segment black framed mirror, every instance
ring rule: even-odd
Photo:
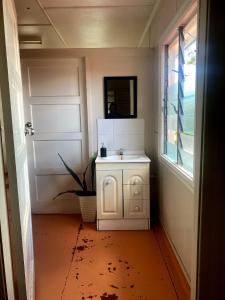
[[[137,118],[137,76],[120,77],[104,77],[104,101],[105,117],[106,119],[123,118]]]

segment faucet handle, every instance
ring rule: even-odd
[[[121,148],[119,150],[119,155],[123,155],[124,150],[125,149]]]

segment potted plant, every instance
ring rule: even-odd
[[[86,222],[94,222],[96,218],[96,192],[94,188],[95,165],[95,162],[96,156],[93,157],[86,167],[82,175],[82,179],[68,166],[60,154],[58,153],[59,156],[65,167],[69,173],[82,190],[68,190],[60,193],[53,198],[55,199],[61,195],[68,193],[72,193],[78,196],[83,221]],[[91,189],[88,189],[88,185],[86,179],[87,172],[89,168],[90,166],[91,172]]]

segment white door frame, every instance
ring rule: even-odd
[[[7,205],[6,192],[6,188],[4,172],[4,167],[2,146],[1,133],[1,126],[0,129],[0,209],[0,225],[2,244],[2,248],[4,265],[5,273],[6,287],[7,291],[8,299],[13,300],[15,299],[13,280],[13,276],[12,259],[11,254],[10,235],[9,231],[8,214]]]
[[[192,252],[192,262],[191,285],[191,300],[195,300],[196,299],[198,275],[197,274],[198,257],[199,237],[199,230],[200,210],[201,212],[200,203],[200,191],[201,171],[202,149],[202,137],[203,127],[202,123],[203,119],[203,104],[204,84],[206,68],[205,64],[206,50],[205,46],[206,36],[207,14],[207,1],[199,1],[198,6],[198,45],[196,79],[196,117],[196,123],[195,146],[195,171],[194,169],[195,177],[194,204],[194,215],[193,234],[192,243],[193,241]]]

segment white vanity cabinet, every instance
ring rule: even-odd
[[[97,200],[97,230],[127,230],[150,229],[150,187],[149,182],[150,164],[150,160],[147,162],[134,163],[130,162],[115,162],[109,163],[108,160],[105,164],[101,159],[96,159],[96,178]]]

